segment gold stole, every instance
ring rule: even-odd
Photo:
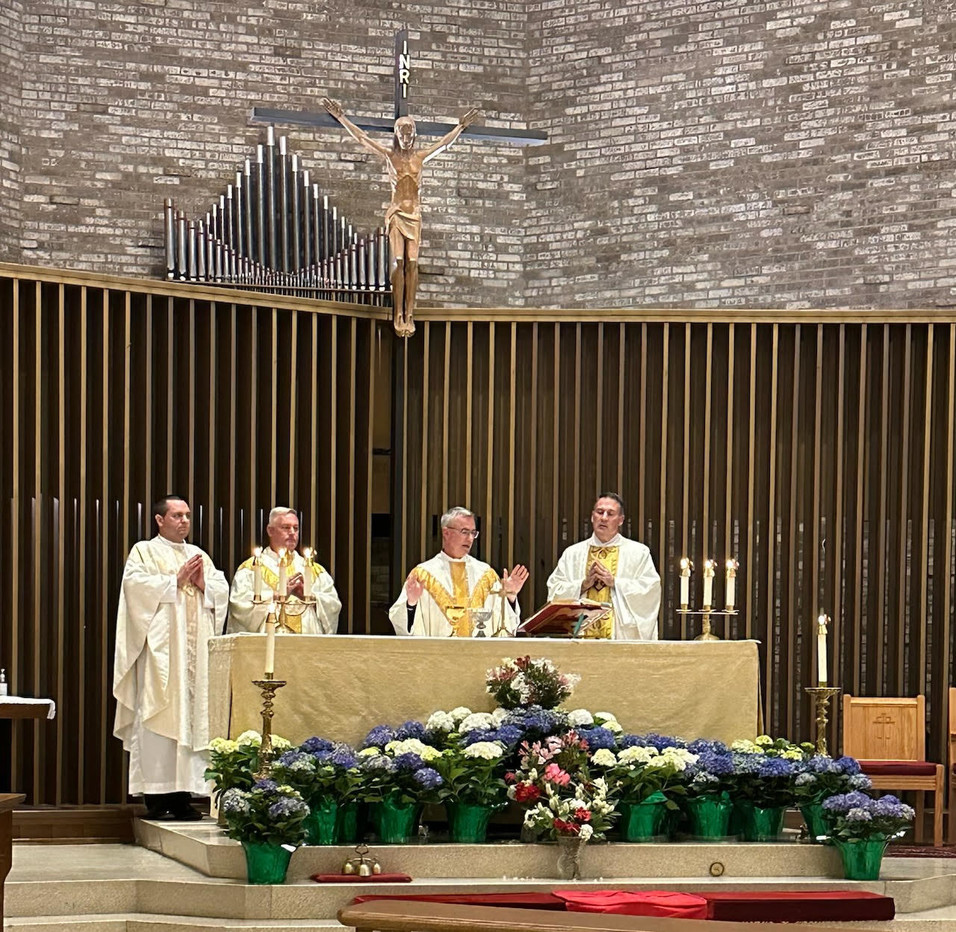
[[[616,577],[619,553],[619,546],[598,546],[590,545],[586,565],[587,569],[595,562],[599,563],[608,570]],[[613,609],[610,609],[596,627],[589,629],[585,636],[587,638],[603,638],[610,639],[613,635],[613,626],[614,618]],[[611,589],[607,586],[599,587],[593,586],[583,593],[584,597],[595,601],[611,603]]]
[[[470,637],[472,633],[470,609],[481,608],[498,578],[497,574],[490,568],[480,577],[471,593],[468,592],[467,568],[464,562],[449,561],[453,592],[449,594],[442,584],[431,574],[418,567],[413,573],[436,603],[453,630],[453,637]]]
[[[279,626],[285,628],[293,633],[302,634],[302,620],[301,615],[306,611],[307,603],[301,602],[295,595],[289,595],[288,600],[283,607],[278,620]],[[274,593],[278,586],[278,574],[271,569],[265,562],[260,562],[263,581]],[[313,561],[312,568],[313,584],[319,576],[325,569]],[[252,570],[254,558],[249,558],[240,565],[239,569],[247,569]],[[303,571],[308,571],[306,566]]]

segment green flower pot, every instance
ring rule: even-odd
[[[810,841],[814,843],[819,843],[817,840],[819,836],[828,835],[830,830],[830,823],[826,813],[821,804],[808,804],[800,807],[800,811],[806,824]]]
[[[844,840],[833,838],[833,843],[840,853],[844,869],[844,878],[854,880],[878,880],[883,856],[889,840],[881,837],[879,838]]]
[[[279,884],[284,882],[293,850],[286,846],[276,844],[241,841],[246,859],[248,884]]]
[[[422,807],[417,804],[403,804],[391,798],[387,798],[379,803],[376,808],[377,832],[380,842],[384,844],[403,844],[408,842],[412,837],[416,836]]]
[[[491,817],[498,807],[494,807],[457,802],[446,802],[445,806],[448,818],[449,832],[451,840],[458,843],[482,843],[486,841],[488,824]]]
[[[781,833],[785,806],[771,807],[759,807],[749,800],[737,800],[733,803],[737,820],[738,832],[744,841],[769,841],[776,840]]]
[[[335,835],[337,843],[354,845],[360,840],[358,824],[359,818],[359,804],[355,802],[339,803],[336,814]]]
[[[621,840],[631,842],[643,842],[657,840],[666,835],[665,824],[667,815],[666,798],[659,792],[638,803],[620,802],[617,807],[620,814],[620,824]]]
[[[690,831],[693,836],[700,838],[722,838],[728,836],[731,813],[733,806],[726,794],[689,797],[683,802],[690,821]]]
[[[333,845],[339,843],[336,831],[339,807],[334,797],[326,796],[310,803],[310,813],[303,822],[306,829],[306,845]]]

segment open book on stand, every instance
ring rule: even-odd
[[[585,637],[591,629],[598,626],[612,608],[611,603],[583,599],[579,600],[555,600],[545,605],[521,624],[516,631],[516,636],[561,637]]]

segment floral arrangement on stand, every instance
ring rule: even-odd
[[[539,706],[545,709],[555,708],[570,697],[574,687],[581,679],[577,674],[561,674],[551,661],[543,658],[536,659],[527,656],[514,659],[506,657],[499,666],[488,671],[486,682],[487,690],[503,709],[512,709],[524,706]]]

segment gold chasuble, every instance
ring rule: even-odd
[[[616,577],[618,565],[619,546],[600,546],[590,545],[586,566],[590,567],[595,562],[600,564]],[[614,630],[614,620],[613,609],[609,609],[605,617],[585,634],[585,638],[611,638]],[[595,601],[611,603],[611,589],[607,586],[593,586],[582,593],[584,597]]]
[[[468,592],[467,565],[463,562],[451,560],[448,564],[452,583],[452,593],[448,592],[442,584],[430,573],[418,566],[413,572],[440,609],[453,630],[452,637],[472,637],[471,609],[481,609],[498,578],[496,573],[490,568],[479,578],[473,590]]]

